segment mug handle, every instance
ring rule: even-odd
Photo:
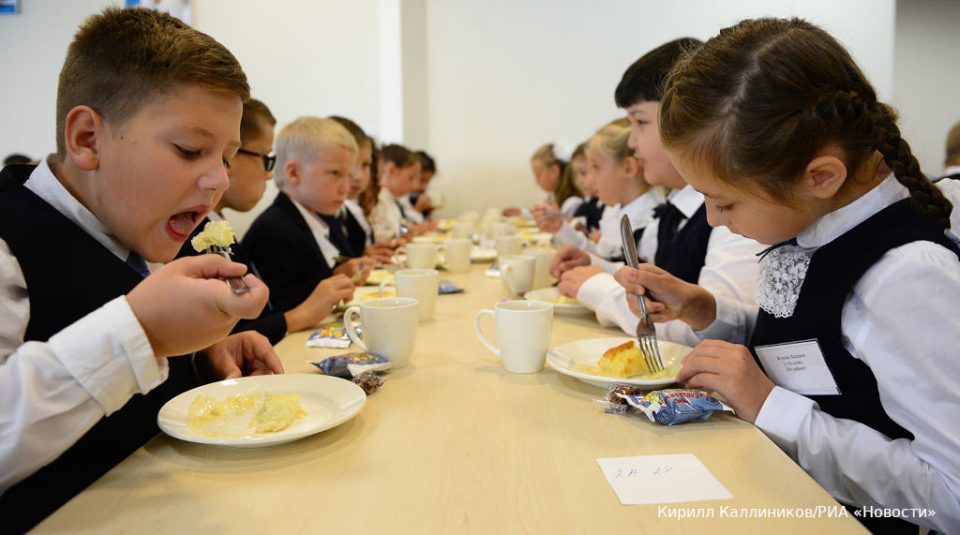
[[[360,316],[360,310],[358,306],[350,306],[345,312],[343,318],[344,327],[349,337],[354,344],[360,347],[364,352],[368,350],[356,332],[353,325],[354,320],[354,316]]]
[[[480,309],[475,316],[475,332],[480,342],[490,351],[499,357],[501,354],[500,350],[488,341],[482,334],[480,326],[480,318],[485,315],[488,315],[495,318],[495,311],[488,309]]]
[[[513,270],[513,266],[509,264],[501,267],[501,277],[504,281],[507,287],[512,295],[518,295],[514,288],[511,282],[510,274]]]

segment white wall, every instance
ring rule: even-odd
[[[462,2],[428,0],[426,25],[429,108],[428,144],[440,167],[436,185],[446,193],[447,204],[440,214],[455,214],[469,206],[480,207],[535,202],[544,196],[536,187],[528,167],[529,157],[540,144],[560,139],[581,142],[606,121],[621,114],[615,106],[612,94],[625,68],[643,53],[669,40],[686,35],[706,39],[725,26],[752,16],[802,16],[826,28],[849,47],[883,96],[891,95],[895,0],[776,0],[689,0],[670,2],[623,0],[545,0]]]
[[[943,168],[945,139],[950,127],[960,120],[960,17],[960,2],[953,0],[910,0],[898,2],[894,72],[896,76],[894,102],[901,114],[901,132],[910,143],[925,172],[932,177],[938,176]]]

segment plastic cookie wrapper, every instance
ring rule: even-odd
[[[360,375],[365,372],[383,371],[389,368],[391,363],[388,358],[375,353],[363,352],[352,352],[333,356],[311,363],[321,370],[324,374],[347,379],[351,379]]]
[[[630,406],[624,396],[642,394],[643,389],[637,385],[625,384],[611,384],[608,388],[605,396],[601,399],[594,400],[603,407],[605,413],[610,414],[626,414]]]
[[[706,421],[714,412],[723,411],[733,412],[731,408],[705,391],[688,389],[667,389],[650,392],[646,394],[615,394],[626,400],[628,404],[643,413],[652,421],[665,425],[674,425],[692,421]]]
[[[343,322],[333,322],[321,326],[315,329],[310,335],[306,343],[306,347],[329,348],[335,348],[342,349],[347,348],[351,345],[351,341],[347,333]],[[358,336],[362,336],[362,327],[358,325],[355,329]]]
[[[230,246],[235,242],[234,233],[228,221],[208,221],[201,232],[191,239],[191,245],[195,251],[216,254],[232,261],[232,250]],[[225,280],[235,294],[239,295],[249,292],[249,288],[241,277],[226,277]]]
[[[438,294],[443,295],[460,293],[464,292],[464,288],[456,285],[450,281],[444,280],[439,281],[438,288]]]

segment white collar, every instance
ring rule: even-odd
[[[669,193],[667,200],[672,204],[688,219],[692,217],[704,202],[704,196],[689,184],[679,190],[674,190]]]
[[[326,238],[329,236],[329,226],[315,213],[310,211],[299,202],[291,197],[294,205],[302,215],[308,226],[312,230],[314,234],[318,234]]]
[[[802,248],[818,248],[831,242],[886,207],[905,198],[909,197],[909,191],[891,174],[872,189],[854,201],[838,209],[823,216],[796,237],[798,246]]]
[[[86,232],[98,242],[119,258],[125,261],[129,255],[130,249],[113,236],[107,227],[88,209],[77,200],[61,183],[53,173],[48,161],[56,156],[52,155],[40,162],[24,185],[26,187]]]
[[[953,166],[949,166],[945,168],[940,176],[942,177],[951,175],[960,174],[960,165]]]

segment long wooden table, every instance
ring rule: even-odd
[[[838,504],[756,428],[732,416],[715,416],[706,422],[665,428],[638,417],[608,415],[594,402],[604,391],[550,370],[530,375],[509,374],[475,339],[472,319],[479,308],[491,308],[500,298],[499,280],[484,277],[482,264],[468,273],[441,276],[467,288],[464,294],[439,296],[435,319],[419,326],[412,366],[390,373],[382,389],[370,397],[359,415],[338,427],[289,444],[250,450],[205,446],[158,436],[41,524],[39,532],[156,533],[587,533],[699,532],[710,533],[865,532],[852,517],[795,518],[821,506],[834,511]],[[734,499],[667,505],[622,506],[597,465],[596,458],[693,452],[732,494]],[[308,332],[294,333],[276,346],[288,373],[317,373],[309,363],[339,351],[304,347]],[[601,328],[592,317],[555,317],[551,345],[586,338],[620,336],[619,331]],[[705,517],[678,519],[676,510]],[[493,321],[484,324],[492,337]]]

